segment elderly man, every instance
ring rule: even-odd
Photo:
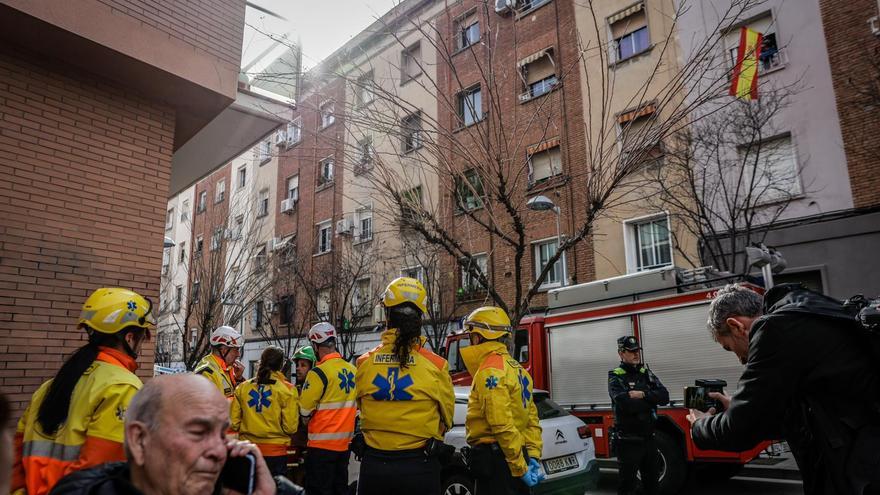
[[[748,450],[763,440],[783,438],[789,443],[802,474],[805,494],[880,494],[877,476],[880,471],[876,449],[880,441],[880,411],[878,401],[878,371],[866,344],[867,334],[837,300],[788,284],[770,289],[764,298],[743,286],[729,285],[719,290],[710,307],[709,326],[713,337],[724,349],[735,353],[745,367],[736,392],[731,398],[720,394],[710,394],[723,403],[725,411],[718,413],[710,409],[709,415],[691,410],[692,436],[695,444],[702,449],[736,451]]]
[[[225,434],[229,426],[229,406],[222,393],[209,381],[197,375],[174,375],[152,378],[131,402],[125,417],[125,446],[127,462],[111,463],[74,473],[61,480],[52,491],[52,495],[94,494],[201,495],[214,493],[221,470],[228,458],[252,454],[256,459],[254,495],[276,495],[275,483],[258,449],[253,443],[226,439]]]

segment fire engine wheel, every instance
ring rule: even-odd
[[[678,493],[686,482],[688,470],[688,465],[681,447],[671,436],[663,432],[657,431],[655,435],[656,442],[660,456],[661,461],[659,482],[661,495],[672,495]]]

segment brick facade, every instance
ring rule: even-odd
[[[833,81],[854,203],[855,208],[880,206],[880,128],[880,88],[877,81],[880,76],[880,37],[872,33],[868,18],[879,15],[876,0],[855,0],[847,2],[819,0]]]
[[[0,351],[0,390],[10,396],[14,410],[21,411],[35,388],[54,373],[66,356],[84,343],[84,334],[75,328],[82,303],[94,288],[105,286],[129,287],[152,299],[157,306],[167,194],[171,164],[175,115],[173,110],[77,72],[46,68],[58,66],[35,58],[24,59],[5,46],[0,49],[0,169],[4,178],[0,185]],[[147,343],[140,358],[142,377],[152,376],[153,346]]]

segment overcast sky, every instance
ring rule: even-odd
[[[243,48],[242,67],[246,66],[271,46],[272,42],[262,33],[271,33],[276,36],[287,34],[291,42],[301,41],[303,49],[303,64],[306,68],[314,66],[397,4],[401,0],[251,0],[249,1],[288,19],[283,21],[248,7]]]

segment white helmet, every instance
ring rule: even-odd
[[[331,338],[336,338],[337,336],[334,326],[326,322],[320,322],[311,327],[308,333],[308,338],[310,342],[319,344],[324,342]]]
[[[232,327],[228,326],[220,326],[213,331],[211,335],[210,342],[211,346],[220,345],[224,345],[229,347],[240,348],[243,346],[243,342],[242,335]]]

